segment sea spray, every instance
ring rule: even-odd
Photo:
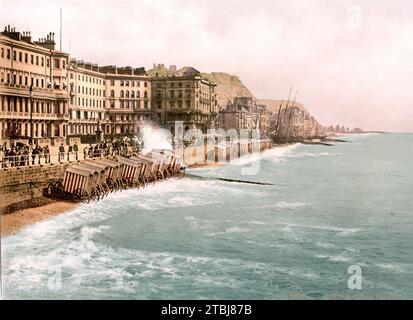
[[[151,150],[156,149],[172,149],[172,135],[168,130],[160,128],[156,128],[149,125],[145,125],[140,131],[140,135],[143,143],[143,147],[142,152],[144,154],[151,152]]]

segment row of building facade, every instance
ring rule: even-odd
[[[97,131],[102,131],[104,137],[114,137],[137,134],[144,125],[155,123],[174,132],[175,121],[183,121],[185,129],[197,128],[206,133],[208,128],[241,129],[259,129],[262,136],[269,136],[272,114],[265,105],[258,104],[255,99],[247,97],[239,97],[223,108],[217,104],[216,84],[209,81],[197,70],[191,67],[186,67],[180,70],[174,69],[172,74],[148,76],[144,68],[103,66],[70,58],[68,54],[56,49],[54,34],[50,33],[37,41],[32,40],[30,32],[19,32],[7,25],[0,35],[0,141],[29,139],[36,143],[56,138],[62,139],[74,137],[79,137],[86,142],[95,138]]]
[[[0,35],[0,141],[24,139],[33,137],[34,142],[42,139],[75,137],[94,137],[97,130],[101,129],[106,136],[119,136],[136,134],[142,126],[148,123],[155,123],[173,129],[175,120],[184,121],[185,128],[197,128],[205,132],[216,125],[218,106],[216,100],[215,85],[202,77],[199,71],[189,67],[178,75],[164,77],[149,77],[143,67],[139,68],[110,66],[102,66],[70,58],[68,54],[55,49],[56,45],[53,32],[45,37],[33,42],[30,32],[19,32],[7,25]]]

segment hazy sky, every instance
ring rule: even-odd
[[[344,0],[269,0],[265,1],[221,0],[190,1],[184,0],[95,1],[89,0],[57,1],[44,1],[0,0],[0,21],[2,25],[11,24],[21,31],[30,29],[35,39],[45,36],[49,30],[59,34],[59,8],[63,7],[63,50],[70,51],[71,56],[96,63],[152,67],[153,63],[175,64],[180,67],[188,64],[204,72],[220,71],[238,75],[257,98],[286,98],[291,84],[299,91],[298,98],[323,124],[341,124],[373,130],[413,131],[413,0],[401,0],[350,1]]]

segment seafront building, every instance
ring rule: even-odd
[[[216,85],[201,76],[199,71],[191,67],[186,67],[171,75],[169,74],[164,76],[156,74],[152,79],[153,105],[154,118],[164,127],[174,132],[175,121],[183,121],[185,130],[195,128],[199,129],[205,134],[209,128],[216,128],[217,124],[218,108],[215,89]]]
[[[136,135],[145,124],[157,123],[174,133],[175,121],[183,121],[185,130],[196,128],[206,133],[209,128],[235,129],[260,130],[261,137],[268,137],[276,133],[288,137],[310,137],[322,135],[323,128],[311,114],[298,102],[270,100],[257,100],[251,97],[236,97],[223,110],[218,104],[216,89],[217,85],[209,80],[193,67],[187,67],[177,70],[176,65],[166,69],[164,65],[155,65],[150,77],[144,68],[118,67],[114,65],[102,66],[81,60],[69,59],[69,54],[55,49],[56,45],[53,32],[37,41],[33,41],[29,32],[19,32],[8,26],[0,34],[0,142],[15,142],[57,145],[63,142],[72,144],[74,140],[83,143],[93,143],[101,138],[115,138],[128,135]]]
[[[0,35],[0,139],[1,143],[12,140],[28,142],[32,137],[34,142],[42,142],[42,140],[61,139],[67,135],[67,126],[69,119],[69,110],[68,106],[69,98],[67,91],[67,80],[68,54],[55,49],[54,33],[50,33],[37,41],[33,41],[29,32],[19,32],[8,25]]]
[[[280,137],[295,139],[316,137],[324,135],[324,128],[319,123],[301,103],[294,101],[282,100],[278,102],[279,107],[277,111],[271,113],[270,120],[270,131]]]
[[[247,130],[250,135],[254,129],[259,130],[261,137],[268,137],[270,121],[270,115],[266,106],[261,104],[256,104],[256,100],[251,97],[235,97],[232,102],[228,104],[226,108],[221,110],[219,116],[219,126],[227,131],[233,129],[238,131],[243,130]]]
[[[136,135],[144,125],[152,122],[152,103],[151,90],[152,84],[150,78],[143,67],[138,68],[109,66],[99,67],[99,72],[105,77],[106,106],[106,117],[103,123],[103,130],[105,135],[113,137],[127,135]]]
[[[67,135],[69,137],[84,137],[90,136],[93,140],[100,124],[105,121],[106,115],[106,105],[105,94],[106,82],[105,75],[100,72],[97,64],[93,64],[89,62],[78,61],[71,58],[68,70],[69,74],[69,83],[68,90],[70,98],[69,101],[69,109],[70,117]]]

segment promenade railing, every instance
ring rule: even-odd
[[[69,151],[53,153],[33,153],[20,154],[9,156],[0,155],[0,168],[8,168],[35,165],[53,164],[62,163],[94,158],[106,158],[118,155],[132,154],[136,151],[132,149],[128,150],[109,148],[104,149],[94,148],[76,151]]]

